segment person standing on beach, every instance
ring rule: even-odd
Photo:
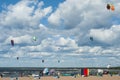
[[[58,78],[60,78],[60,72],[57,73]]]
[[[18,77],[16,77],[16,80],[18,80]]]
[[[0,74],[1,78],[3,77],[2,73],[1,76]]]

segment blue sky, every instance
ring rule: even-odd
[[[0,35],[1,33],[0,42],[0,67],[105,67],[109,64],[112,66],[120,66],[120,9],[120,2],[117,0],[96,0],[98,1],[92,0],[38,0],[1,0],[0,3]],[[109,4],[108,3],[112,4],[116,7],[114,11],[106,9],[106,4]],[[11,45],[11,40],[14,40],[14,46]],[[90,40],[90,37],[93,37],[93,40]],[[32,38],[35,36],[36,40]],[[19,59],[18,60],[15,58],[19,57]],[[42,63],[42,60],[44,60],[44,63]],[[60,63],[58,63],[58,60],[60,60]]]

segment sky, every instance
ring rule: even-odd
[[[0,0],[0,37],[0,67],[106,67],[107,65],[111,65],[112,67],[117,66],[115,67],[120,66],[120,1],[118,0]],[[107,4],[114,5],[115,9],[114,11],[110,10],[109,11],[106,7]],[[14,40],[14,46],[11,45],[11,40]],[[42,63],[42,60],[44,60],[44,63]],[[18,61],[17,57],[19,57]],[[92,39],[89,38],[91,37]]]

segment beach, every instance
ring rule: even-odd
[[[116,75],[112,76],[108,75],[105,75],[101,77],[99,76],[92,76],[84,77],[80,76],[75,78],[71,76],[60,76],[60,78],[56,78],[51,76],[46,76],[39,78],[41,79],[30,77],[19,77],[18,80],[120,80],[120,76]],[[5,77],[1,78],[0,79],[1,80],[17,80],[15,79],[11,79],[10,77],[4,78]]]

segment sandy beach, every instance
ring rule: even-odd
[[[111,76],[108,75],[104,75],[103,77],[98,77],[98,76],[81,77],[81,76],[74,78],[72,76],[62,76],[60,78],[56,78],[51,76],[41,77],[40,79],[36,79],[32,77],[19,77],[19,79],[18,80],[120,80],[120,76],[115,75],[111,77]],[[14,79],[10,79],[10,78],[0,78],[0,80],[14,80]],[[17,80],[15,79],[15,80]]]

